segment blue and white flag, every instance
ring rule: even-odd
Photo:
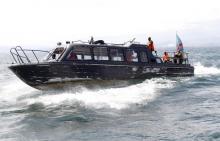
[[[178,53],[178,51],[183,52],[184,51],[182,42],[179,36],[178,35],[177,33],[176,35],[176,48]]]

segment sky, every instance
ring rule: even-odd
[[[0,0],[0,47],[4,49],[19,45],[29,48],[45,48],[55,46],[58,41],[64,42],[66,41],[83,40],[88,41],[92,35],[96,39],[102,39],[107,42],[122,43],[136,37],[136,41],[142,43],[146,43],[147,37],[151,36],[155,43],[158,47],[175,46],[175,34],[178,33],[182,40],[185,46],[193,46],[197,47],[202,46],[220,46],[220,0]]]

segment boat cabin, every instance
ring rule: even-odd
[[[78,44],[71,44],[66,49],[62,48],[64,52],[60,53],[61,52],[55,54],[60,54],[60,57],[58,57],[57,61],[65,61],[80,62],[84,62],[105,63],[128,63],[133,64],[131,63],[140,64],[164,64],[163,59],[162,61],[161,57],[156,54],[154,54],[145,46],[147,45],[137,44],[131,44],[131,45],[127,47],[123,46],[105,45],[100,44],[102,45]],[[165,63],[174,64],[188,64],[188,54],[185,53],[184,59],[183,57],[182,60],[183,61],[179,61],[181,58],[175,57],[174,58],[175,54],[174,52],[169,52],[170,56],[170,61]],[[57,50],[56,48],[55,51]]]
[[[49,52],[47,51],[22,49],[20,46],[11,49],[11,53],[15,63],[23,64],[39,63],[42,61],[38,57],[35,52],[43,52],[48,54],[44,57],[43,62],[73,62],[84,63],[82,62],[89,63],[96,63],[119,64],[141,64],[139,65],[148,64],[189,64],[188,57],[188,53],[183,53],[181,57],[176,57],[174,52],[168,52],[170,60],[169,62],[163,62],[162,57],[153,53],[148,49],[146,45],[142,44],[132,44],[129,46],[116,45],[102,44],[84,44],[82,43],[78,44],[72,43],[74,44],[67,44],[66,46],[62,46],[60,42],[56,48]],[[28,51],[33,53],[31,58],[28,56],[31,54],[24,53]],[[35,61],[32,59],[35,58]]]

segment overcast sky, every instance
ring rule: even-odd
[[[175,35],[177,31],[186,46],[205,46],[207,45],[216,46],[220,45],[220,0],[0,0],[0,47],[11,47],[15,45],[21,45],[31,47],[50,47],[54,45],[59,41],[74,40],[88,40],[92,35],[96,39],[103,39],[107,42],[116,42],[118,43],[126,41],[136,37],[136,41],[143,43],[145,43],[148,36],[151,36],[157,46],[171,46],[175,45]]]

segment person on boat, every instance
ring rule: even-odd
[[[152,37],[148,37],[148,41],[147,46],[148,48],[152,53],[154,50],[155,54],[157,54],[157,51],[155,49],[154,44],[151,38]]]
[[[89,44],[93,44],[94,43],[94,39],[92,35],[91,38],[89,42]]]
[[[54,59],[56,59],[56,54],[54,52],[52,55],[52,59],[56,60]]]
[[[164,52],[164,54],[162,58],[163,62],[167,63],[168,62],[170,61],[170,58],[167,52]]]
[[[183,62],[183,53],[181,51],[177,51],[175,54],[174,59],[175,57],[174,62],[175,63],[177,64],[179,59],[179,64],[182,64]]]
[[[77,56],[75,52],[73,51],[71,51],[67,58],[69,59],[67,60],[77,60]]]

